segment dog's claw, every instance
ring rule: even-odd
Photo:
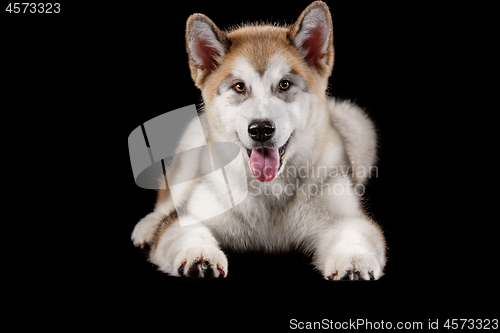
[[[219,277],[225,277],[225,273],[223,269],[220,265],[217,265],[217,269],[219,273]]]
[[[183,276],[184,272],[185,265],[183,263],[178,269],[178,274],[181,276]]]
[[[186,276],[189,277],[199,277],[200,275],[199,262],[194,262],[189,268],[187,273]]]
[[[215,277],[215,273],[213,267],[209,264],[211,263],[205,262],[208,264],[206,268],[205,267],[204,277],[209,278],[213,278]]]
[[[351,280],[375,280],[373,273],[373,271],[369,271],[368,274],[368,278],[366,278],[366,275],[364,276],[361,271],[357,270],[353,271],[354,270],[347,270],[342,277],[341,277],[337,279],[338,273],[339,275],[338,271],[335,272],[328,276],[327,280],[353,281]]]
[[[181,265],[178,269],[178,274],[181,276],[185,275],[184,274],[185,264],[186,266],[187,260],[184,260]]]
[[[138,248],[144,249],[145,245],[145,243],[134,243],[134,245],[137,249]]]

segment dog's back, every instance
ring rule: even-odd
[[[352,178],[355,184],[365,184],[368,178],[372,175],[377,157],[377,138],[375,126],[371,120],[361,108],[354,104],[347,101],[339,101],[330,97],[328,107],[332,124],[342,137],[350,167],[352,168],[351,172]]]

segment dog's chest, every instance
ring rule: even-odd
[[[314,219],[310,205],[295,202],[293,197],[268,196],[264,197],[249,197],[241,203],[222,221],[211,227],[222,246],[240,250],[275,251],[292,250],[302,243],[310,235],[311,223]]]

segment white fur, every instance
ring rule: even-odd
[[[225,127],[225,132],[222,139],[227,140],[225,133],[232,133],[237,132],[239,141],[247,148],[252,148],[253,143],[248,135],[248,128],[249,124],[257,119],[268,119],[273,122],[279,121],[280,125],[277,129],[273,139],[277,148],[286,143],[294,127],[303,128],[306,126],[308,117],[308,95],[304,94],[303,98],[298,99],[295,103],[288,104],[278,98],[269,95],[269,86],[277,86],[282,78],[284,73],[290,72],[290,67],[281,56],[275,56],[269,62],[267,69],[261,77],[246,58],[240,58],[236,61],[232,72],[235,77],[244,82],[248,89],[252,90],[252,96],[240,105],[235,106],[230,103],[230,96],[236,94],[232,88],[230,87],[214,100],[214,108],[226,111],[220,113],[222,123]],[[296,86],[290,89],[298,89]]]
[[[360,205],[360,197],[353,192],[353,184],[347,176],[340,176],[330,181],[330,192],[310,197],[307,189],[317,181],[319,177],[310,177],[303,180],[298,186],[284,176],[279,176],[269,183],[261,183],[255,180],[246,166],[249,177],[249,194],[245,200],[234,208],[213,218],[185,227],[180,227],[181,221],[177,222],[165,232],[150,260],[166,273],[178,275],[177,270],[185,259],[189,262],[199,257],[206,257],[223,267],[227,275],[227,260],[220,248],[229,248],[235,250],[262,250],[270,252],[284,252],[301,247],[303,251],[314,254],[316,268],[327,278],[338,279],[350,272],[359,271],[363,278],[368,279],[370,272],[376,280],[382,276],[385,263],[385,243],[381,229],[363,214]],[[332,118],[342,110],[345,118],[334,119],[335,126],[350,126],[360,132],[367,131],[372,133],[362,137],[374,137],[373,126],[365,117],[358,117],[361,110],[354,105],[347,102],[338,103],[331,98],[329,106],[329,112]],[[159,216],[163,216],[168,202],[157,206],[154,211],[138,223],[132,236],[134,243],[150,243],[153,234],[159,223]],[[341,164],[343,155],[342,136],[336,133],[330,147],[324,147],[323,151],[329,151],[323,158],[333,165]],[[209,191],[215,189],[202,183],[197,191],[207,200],[215,200],[217,194]],[[287,203],[287,193],[272,193],[278,185],[295,193],[292,203]],[[296,160],[287,162],[300,164],[305,158],[296,151]],[[232,172],[242,172],[242,170],[228,168],[228,178]],[[240,189],[236,184],[232,190],[236,192]],[[371,143],[362,141],[366,146]],[[184,136],[190,136],[189,130]],[[356,148],[352,144],[348,148]],[[342,109],[335,109],[340,105]]]
[[[337,130],[343,137],[350,164],[353,168],[355,180],[359,183],[364,183],[370,174],[370,170],[375,166],[376,160],[377,139],[375,129],[373,123],[361,109],[352,103],[345,101],[340,102],[330,98],[329,103],[329,107],[332,117],[333,124]]]
[[[358,271],[364,279],[368,279],[370,272],[376,280],[382,276],[385,263],[385,243],[379,229],[367,219],[363,217],[342,219],[337,222],[323,234],[317,248],[316,257],[316,264],[321,271],[333,274],[333,279],[338,280],[346,274]]]
[[[185,262],[185,267],[184,274],[186,273],[190,265],[197,260],[207,260],[215,267],[220,266],[227,276],[228,269],[227,260],[224,254],[219,248],[218,243],[211,233],[209,229],[201,223],[193,224],[192,221],[177,221],[169,229],[160,240],[156,250],[150,256],[150,261],[158,266],[160,270],[171,275],[178,275],[178,268]],[[219,277],[219,271],[215,270],[216,277]],[[181,227],[182,222],[187,226]]]
[[[143,248],[147,244],[151,244],[153,240],[154,234],[160,222],[164,215],[158,211],[155,211],[147,215],[138,222],[135,227],[132,234],[132,238],[134,246]]]
[[[331,98],[319,97],[310,91],[292,85],[296,98],[288,102],[273,95],[268,88],[276,85],[290,71],[290,66],[282,56],[274,56],[261,77],[246,58],[241,58],[234,61],[233,75],[242,80],[253,94],[237,106],[231,100],[236,92],[229,87],[212,100],[211,107],[200,119],[211,142],[234,142],[242,148],[239,157],[248,160],[245,150],[253,145],[247,133],[249,123],[255,119],[269,119],[276,124],[275,147],[280,147],[290,138],[283,166],[279,173],[271,182],[263,183],[255,179],[247,163],[236,163],[225,168],[226,176],[229,181],[232,193],[240,198],[247,193],[247,197],[233,208],[228,199],[227,185],[221,175],[211,174],[184,186],[179,197],[186,201],[183,206],[186,213],[165,230],[153,245],[153,236],[162,218],[170,213],[177,204],[170,199],[158,204],[153,212],[140,221],[135,228],[132,237],[135,245],[149,244],[154,246],[149,258],[162,271],[172,275],[179,275],[179,267],[185,265],[180,275],[186,275],[190,264],[204,258],[215,267],[219,267],[227,274],[227,260],[221,249],[225,248],[239,251],[260,250],[275,253],[298,249],[314,255],[314,265],[326,278],[339,279],[346,275],[352,278],[369,279],[371,274],[376,280],[382,276],[385,263],[385,240],[379,227],[364,214],[360,202],[361,197],[355,190],[358,185],[364,186],[370,174],[356,174],[358,167],[371,168],[376,158],[376,133],[372,123],[360,108],[348,102],[339,102]],[[188,127],[181,140],[180,148],[193,140],[203,141],[193,125]],[[321,12],[313,9],[304,25],[322,23]],[[214,130],[206,113],[217,113],[221,130]],[[197,166],[198,161],[181,161],[179,169],[183,170],[183,163]],[[346,167],[355,172],[352,178],[345,171]],[[298,175],[297,170],[308,171],[307,176]],[[247,184],[239,176],[246,173]],[[326,171],[323,175],[314,169]]]

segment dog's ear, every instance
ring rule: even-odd
[[[295,23],[289,29],[287,35],[288,39],[292,42],[309,65],[317,69],[321,76],[329,76],[333,67],[334,58],[333,37],[333,28],[331,16],[328,6],[323,1],[316,1],[309,5],[301,14]]]
[[[208,17],[202,14],[193,14],[188,18],[186,28],[186,46],[189,58],[189,63],[191,74],[196,86],[201,89],[206,78],[221,62],[228,49],[228,41],[225,33],[220,30]]]

